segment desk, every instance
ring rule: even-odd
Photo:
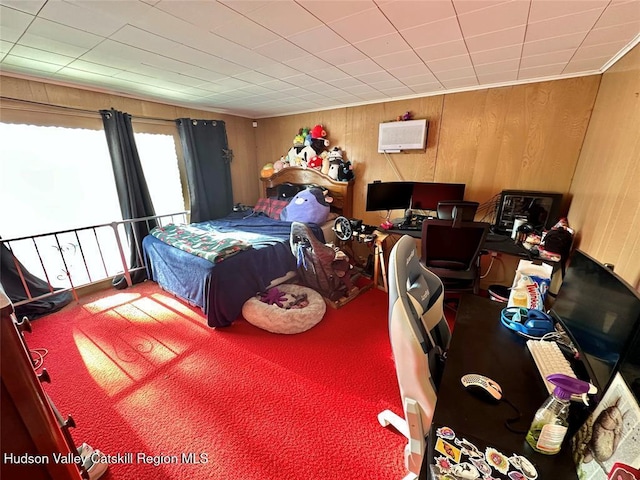
[[[547,456],[533,451],[525,440],[525,434],[512,433],[504,425],[504,421],[515,416],[514,410],[504,401],[497,404],[486,403],[467,392],[460,382],[461,376],[468,373],[479,373],[496,381],[502,387],[503,395],[519,408],[523,416],[514,426],[519,429],[527,429],[536,411],[547,397],[548,393],[525,344],[525,339],[502,326],[499,320],[502,304],[475,295],[463,295],[457,313],[455,325],[433,419],[432,430],[429,435],[428,450],[420,476],[421,480],[428,478],[429,466],[433,464],[434,458],[443,455],[433,451],[437,440],[436,429],[445,426],[453,429],[456,435],[472,442],[483,452],[488,445],[493,447],[508,457],[514,454],[526,456],[538,469],[538,479],[577,479],[576,468],[571,457],[570,446],[571,429],[565,438],[561,452],[557,455]]]

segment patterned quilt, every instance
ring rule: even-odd
[[[174,247],[195,255],[199,256],[213,263],[220,263],[225,259],[242,251],[252,248],[251,244],[245,241],[236,239],[226,235],[200,229],[191,225],[181,225],[169,224],[162,227],[155,227],[149,233],[164,242]]]

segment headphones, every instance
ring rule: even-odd
[[[507,307],[502,310],[501,315],[501,321],[504,326],[525,336],[540,337],[546,334],[554,331],[554,323],[552,318],[547,314],[540,310],[534,309],[529,309],[521,307]]]

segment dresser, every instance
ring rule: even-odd
[[[72,417],[62,418],[44,390],[41,382],[50,380],[45,369],[39,375],[36,371],[23,334],[30,331],[29,320],[18,321],[15,315],[12,303],[0,286],[0,331],[1,379],[0,386],[1,434],[2,456],[0,466],[0,477],[6,480],[30,479],[79,480],[83,478],[89,478],[87,473],[73,462],[73,456],[77,455],[76,448],[69,429],[74,426]]]

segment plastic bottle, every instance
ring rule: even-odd
[[[527,434],[526,439],[530,446],[536,451],[543,454],[552,455],[559,452],[568,427],[568,416],[571,398],[572,394],[582,394],[588,392],[590,385],[583,381],[561,374],[548,375],[546,379],[556,386],[552,394],[537,411]]]

